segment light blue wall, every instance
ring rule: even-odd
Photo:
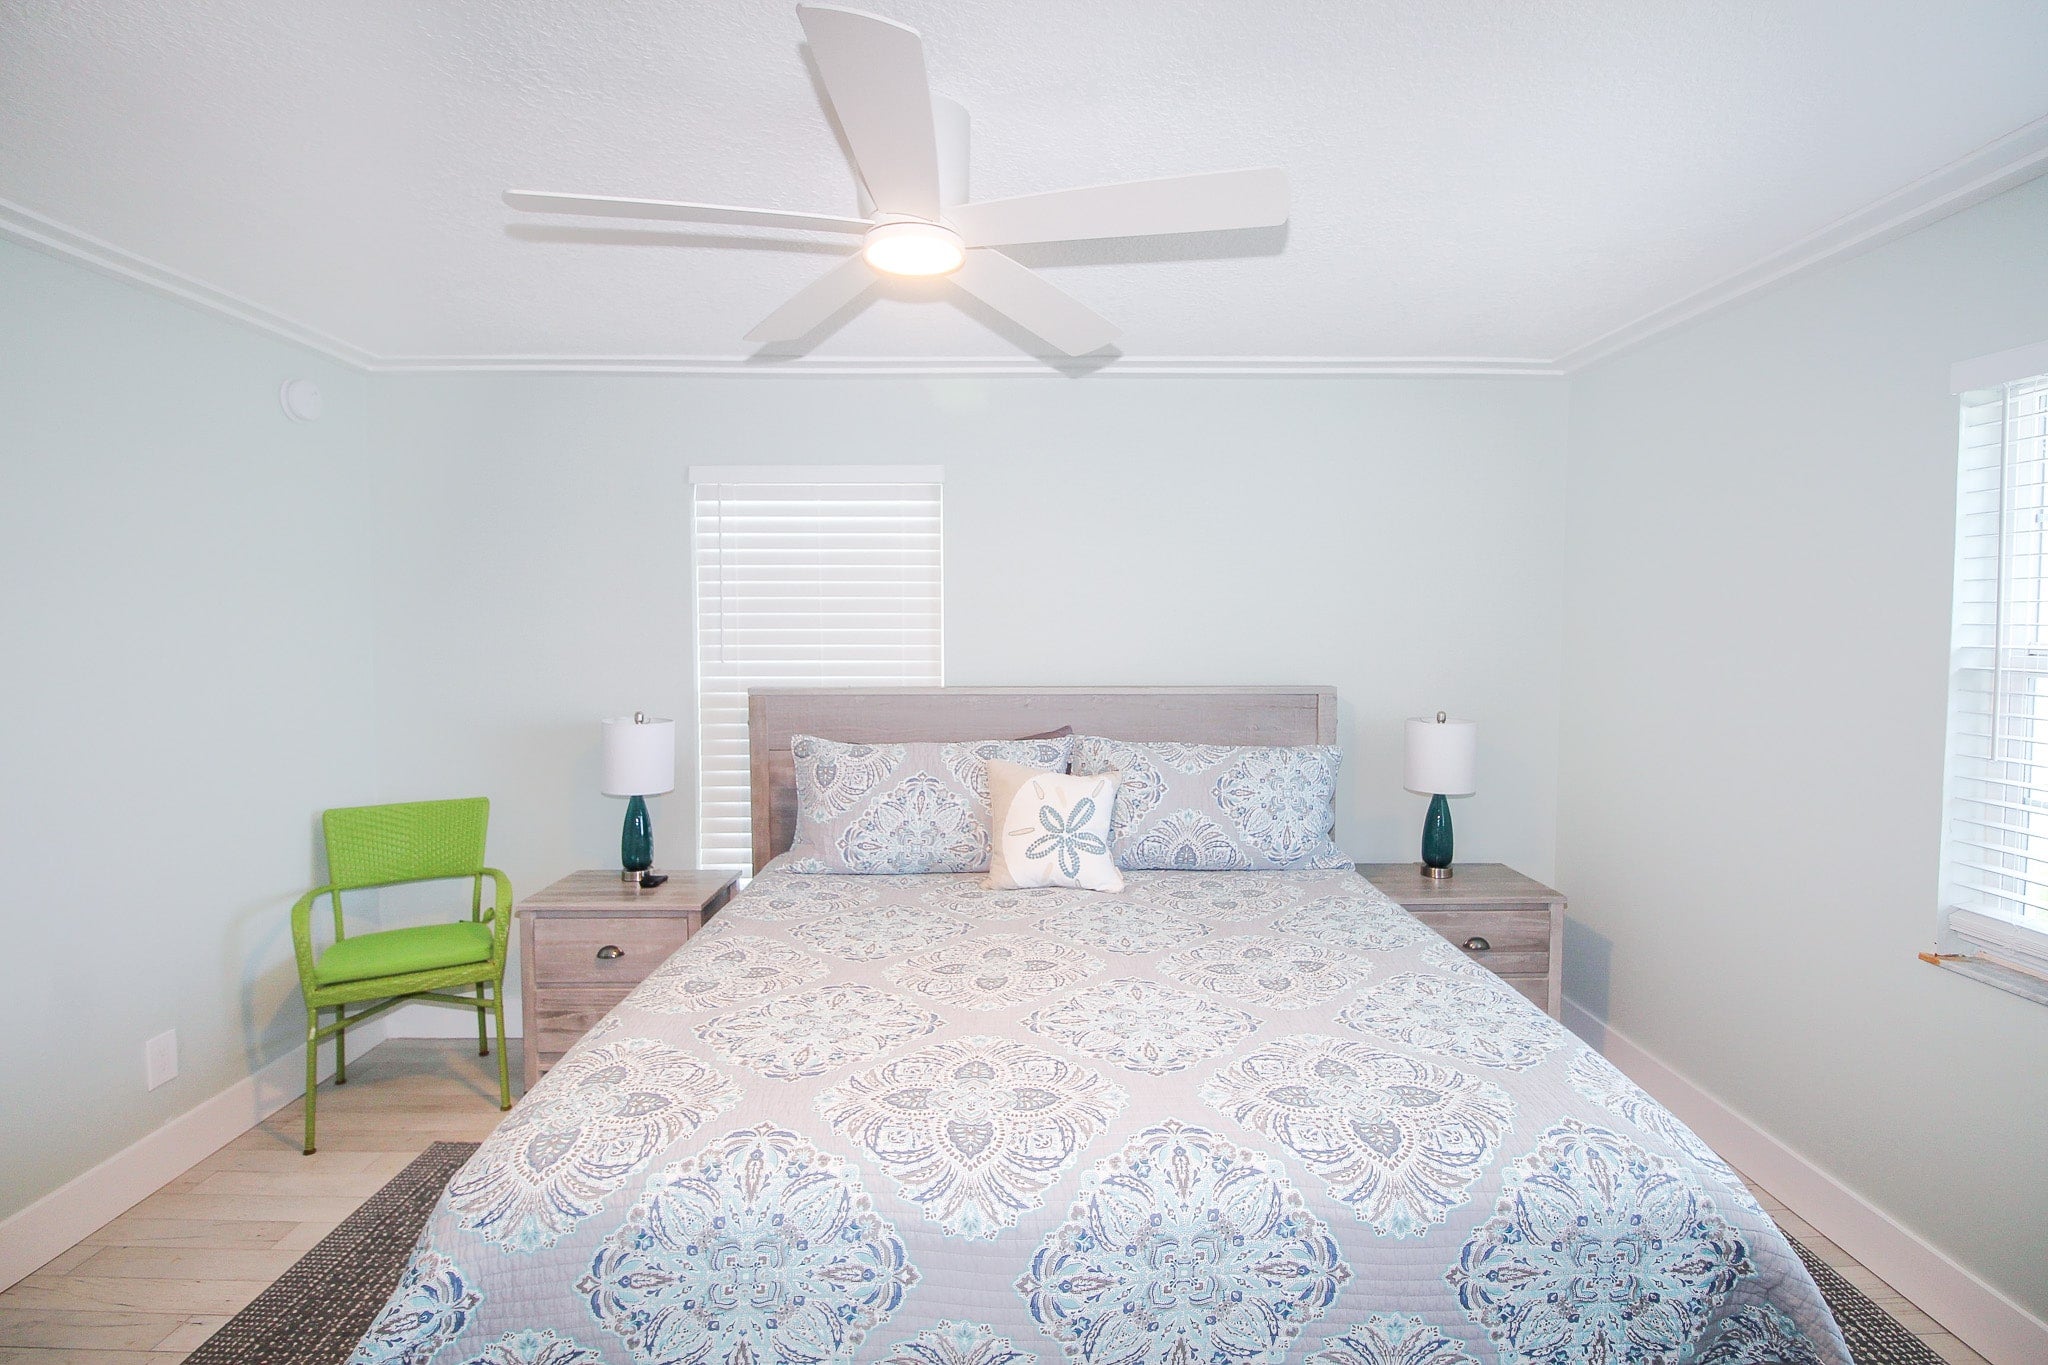
[[[1934,940],[1956,464],[1956,405],[1947,388],[1950,363],[2048,338],[2048,180],[2042,180],[1604,364],[1573,380],[1566,541],[1570,548],[1557,872],[1572,901],[1566,992],[2040,1315],[2048,1316],[2048,1009],[1917,961]]]
[[[313,874],[313,823],[320,808],[374,796],[370,489],[361,466],[365,379],[254,332],[55,259],[0,241],[0,844],[0,1217],[12,1212],[291,1049],[303,1026],[284,912]],[[182,1075],[152,1093],[143,1086],[143,1040],[173,1026],[180,1034]],[[275,398],[282,380],[303,375],[322,385],[329,415],[316,425],[289,423]]]

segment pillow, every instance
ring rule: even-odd
[[[1074,739],[1072,770],[1075,774],[1122,773],[1111,829],[1112,854],[1123,869],[1245,870],[1348,869],[1354,865],[1332,841],[1334,787],[1342,752],[1334,746],[1268,747],[1132,742],[1083,735]]]
[[[790,870],[801,873],[953,873],[985,871],[989,865],[987,761],[998,758],[1038,768],[1065,769],[1072,739],[852,745],[799,734],[792,739],[798,807]]]
[[[1068,887],[1107,892],[1121,892],[1125,882],[1110,854],[1109,830],[1120,774],[1113,771],[1082,777],[1037,770],[1001,759],[988,763],[992,849],[987,887],[992,890],[1044,887]]]

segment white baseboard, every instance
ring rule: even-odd
[[[1564,1000],[1564,1022],[1699,1134],[1706,1142],[1854,1258],[1995,1365],[2021,1365],[2048,1360],[2048,1325],[1797,1151],[1572,1000]]]
[[[297,1048],[177,1117],[0,1223],[0,1289],[13,1285],[304,1093],[304,1052]],[[351,1060],[364,1056],[388,1036],[383,1020],[374,1020],[349,1034]],[[322,1048],[321,1080],[332,1076],[332,1048]]]

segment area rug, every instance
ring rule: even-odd
[[[1858,1365],[1943,1365],[1942,1358],[1832,1267],[1788,1234],[1788,1240],[1809,1270],[1842,1331],[1844,1339]]]
[[[395,1288],[412,1248],[447,1183],[480,1144],[437,1141],[186,1359],[186,1365],[342,1365]],[[1858,1365],[1942,1365],[1941,1358],[1880,1307],[1794,1239],[1792,1245],[1808,1267],[1839,1324]]]

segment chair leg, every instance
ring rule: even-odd
[[[337,1064],[335,1076],[336,1086],[347,1084],[345,1045],[345,1027],[338,1027],[335,1037]],[[346,1020],[345,1005],[337,1010],[337,1019],[338,1025]]]
[[[307,1156],[315,1153],[315,1112],[317,1088],[317,1053],[318,1011],[309,1007],[306,1052],[306,1084],[304,1104],[304,1133],[303,1151]]]
[[[498,1066],[501,1096],[501,1110],[509,1110],[512,1103],[510,1087],[508,1057],[506,1049],[502,978],[492,992],[498,1045]]]
[[[486,1029],[485,986],[480,981],[476,986],[477,1006],[477,1022],[479,1042],[479,1056],[488,1056],[490,1051]]]

